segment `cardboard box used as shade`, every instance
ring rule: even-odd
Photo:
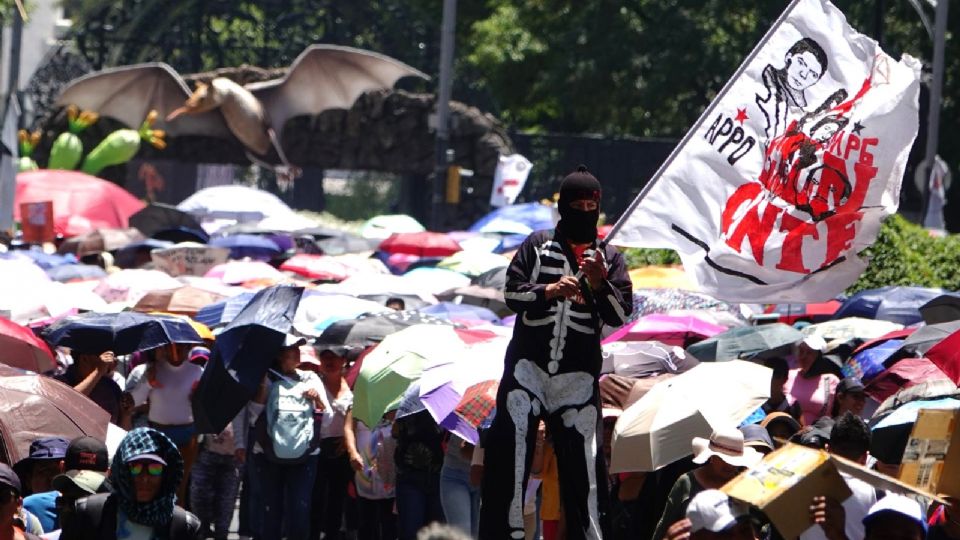
[[[813,524],[808,510],[814,496],[827,496],[841,502],[852,494],[840,473],[842,472],[883,490],[910,495],[917,495],[933,500],[943,501],[930,493],[827,452],[793,444],[787,444],[781,448],[767,455],[759,464],[737,476],[721,489],[731,497],[745,502],[760,509],[770,520],[784,538],[796,538]]]
[[[899,473],[899,480],[921,489],[934,493],[960,497],[960,429],[956,429],[960,423],[960,411],[954,410],[923,409],[919,411],[904,452]]]

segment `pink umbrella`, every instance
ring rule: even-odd
[[[619,329],[603,341],[604,344],[616,341],[659,341],[669,345],[674,345],[685,347],[690,344],[726,331],[726,327],[714,324],[692,315],[651,314],[642,317],[636,321]]]
[[[56,365],[53,354],[47,344],[39,338],[28,328],[6,319],[0,318],[0,348],[3,352],[0,361],[10,366],[35,372],[40,373],[53,369]]]
[[[395,233],[380,243],[379,250],[389,253],[402,253],[424,257],[445,257],[462,250],[461,246],[454,240],[443,233],[426,231],[414,233]]]
[[[286,261],[280,266],[280,270],[292,272],[309,279],[337,281],[341,281],[347,278],[351,273],[351,269],[341,262],[331,256],[325,255],[303,254],[297,254]]]
[[[214,267],[207,272],[204,277],[211,277],[220,279],[223,283],[230,284],[240,284],[248,281],[261,280],[283,280],[285,276],[281,272],[265,262],[257,261],[250,261],[234,260]]]

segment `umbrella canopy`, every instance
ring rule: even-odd
[[[892,464],[900,463],[913,426],[918,418],[919,411],[925,409],[952,410],[960,409],[960,400],[951,398],[944,398],[940,399],[911,401],[900,406],[881,418],[871,426],[872,433],[869,452],[881,462]]]
[[[926,358],[904,358],[874,377],[866,386],[865,391],[867,395],[881,403],[901,390],[922,384],[926,381],[934,381],[941,380],[951,382],[943,371]]]
[[[242,259],[247,257],[258,260],[269,260],[281,254],[282,250],[275,242],[263,236],[248,234],[237,234],[228,236],[214,238],[209,241],[209,245],[229,249],[231,259]]]
[[[423,232],[427,229],[415,219],[407,215],[401,214],[395,214],[393,215],[384,215],[376,216],[366,221],[361,227],[360,234],[363,238],[370,239],[385,239],[395,233],[412,233]]]
[[[175,245],[171,242],[153,239],[148,239],[135,242],[118,249],[115,253],[115,264],[121,268],[138,268],[152,261],[150,252],[155,249],[163,249]]]
[[[379,343],[392,334],[409,327],[421,325],[440,325],[453,326],[451,321],[410,310],[404,311],[390,311],[382,314],[361,316],[355,319],[337,321],[328,326],[317,339],[318,342],[333,344],[367,346]]]
[[[436,294],[461,287],[465,287],[470,285],[470,278],[460,273],[450,270],[440,268],[424,267],[420,267],[409,271],[401,276],[402,280],[415,288],[427,291],[433,294]]]
[[[78,260],[73,254],[54,254],[46,253],[38,249],[32,248],[3,253],[3,258],[19,258],[31,261],[37,266],[46,271],[50,270],[59,266],[77,264]]]
[[[631,320],[653,313],[674,313],[678,311],[720,312],[728,314],[729,316],[742,322],[744,318],[738,305],[720,301],[701,293],[676,289],[642,289],[635,287],[633,297],[634,309],[631,315]]]
[[[934,364],[955,383],[960,387],[960,332],[955,332],[945,339],[928,350],[926,354],[927,358]]]
[[[217,338],[211,356],[192,399],[193,413],[197,431],[201,433],[219,433],[254,396],[258,388],[281,348],[286,335],[290,330],[303,291],[301,287],[276,286],[259,291]]]
[[[394,311],[382,304],[346,295],[326,294],[315,294],[307,296],[301,300],[294,319],[294,327],[302,334],[309,336],[320,336],[322,332],[332,324],[344,320],[355,319],[361,315],[388,313]]]
[[[91,280],[103,278],[107,276],[106,271],[99,266],[84,264],[65,264],[46,270],[47,275],[53,280],[59,282],[65,282],[81,280]]]
[[[858,377],[863,383],[868,383],[875,377],[885,370],[885,364],[888,359],[899,350],[904,340],[900,339],[892,339],[854,354],[843,363],[842,372],[845,377]]]
[[[507,267],[510,262],[510,260],[503,256],[498,254],[475,251],[460,251],[445,258],[438,263],[436,267],[458,272],[470,277],[477,277],[489,271]]]
[[[58,248],[58,252],[62,254],[69,253],[75,254],[79,257],[100,253],[106,251],[114,251],[125,247],[135,242],[144,240],[143,234],[132,228],[98,228],[64,241]]]
[[[951,335],[960,330],[960,321],[950,321],[950,322],[921,326],[904,340],[900,350],[889,359],[895,361],[904,357],[912,357],[924,356],[933,347]]]
[[[796,343],[802,340],[803,334],[791,327],[781,323],[775,323],[766,325],[732,328],[722,333],[690,346],[687,351],[701,361],[722,361],[740,358],[760,358],[782,354],[788,351]]]
[[[672,266],[661,266],[651,265],[630,270],[629,274],[633,285],[635,289],[667,289],[696,290],[696,284],[692,282],[689,276],[684,272],[682,267]]]
[[[172,343],[202,343],[203,341],[191,325],[184,320],[167,317],[157,317],[134,312],[123,312],[119,313],[89,313],[66,317],[43,330],[43,338],[52,345],[69,347],[75,352],[97,354],[110,350],[119,355],[129,354],[136,351],[146,350]]]
[[[292,214],[293,212],[286,204],[273,194],[254,188],[241,185],[222,185],[201,189],[177,205],[177,209],[199,217],[203,220],[210,219],[231,219],[239,221],[258,221],[271,216]]]
[[[846,299],[843,304],[834,315],[835,319],[850,317],[859,317],[889,321],[905,325],[915,324],[923,320],[918,307],[945,293],[940,289],[916,287],[894,286],[861,291]]]
[[[54,356],[47,344],[39,338],[28,328],[7,319],[0,318],[0,352],[0,362],[9,366],[38,373],[43,373],[53,369],[57,366]]]
[[[935,298],[920,306],[919,310],[924,321],[928,324],[935,324],[953,321],[960,320],[960,295],[956,294],[945,294]]]
[[[129,217],[144,207],[144,203],[116,184],[77,171],[59,170],[39,170],[17,173],[14,212],[14,220],[21,220],[19,213],[20,203],[53,201],[54,227],[56,232],[68,237],[82,234],[104,227],[127,227]]]
[[[219,278],[224,284],[241,284],[245,282],[259,280],[275,280],[282,281],[285,277],[283,273],[265,262],[259,261],[246,261],[236,260],[215,266],[203,275],[206,277]]]
[[[205,306],[199,309],[193,318],[211,328],[223,326],[231,322],[253,298],[255,294],[254,292],[245,292]]]
[[[648,341],[626,342],[605,343],[602,347],[603,366],[601,372],[637,378],[643,378],[664,373],[680,373],[688,371],[698,364],[698,360],[679,347],[670,345],[657,341]]]
[[[316,244],[324,254],[331,255],[338,255],[352,253],[365,253],[373,251],[380,242],[355,235],[351,233],[344,233],[338,236],[317,240]]]
[[[453,412],[447,417],[455,419],[456,425],[449,430],[474,445],[479,445],[479,437],[478,430],[495,412],[497,394],[499,386],[499,380],[487,380],[471,386],[464,391],[463,396],[456,406]]]
[[[161,290],[182,288],[182,283],[164,272],[157,270],[133,269],[126,269],[107,275],[93,291],[109,302],[124,302],[137,303],[147,292]]]
[[[5,371],[0,374],[0,433],[3,455],[0,460],[9,463],[15,463],[29,456],[29,445],[38,438],[56,436],[70,440],[84,435],[105,441],[110,415],[87,397],[68,386],[49,377],[12,371]]]
[[[422,313],[456,322],[471,321],[484,321],[496,324],[500,324],[500,318],[494,312],[489,309],[484,307],[466,304],[460,304],[449,302],[441,302],[434,305],[424,307],[417,310]]]
[[[643,341],[656,340],[670,345],[687,346],[695,342],[722,333],[728,329],[723,326],[717,325],[693,315],[650,314],[640,318],[636,321],[623,326],[605,339],[604,343],[616,341]]]
[[[495,268],[487,271],[473,279],[473,284],[478,286],[501,290],[505,288],[507,279],[506,277],[507,267],[503,267],[501,268]]]
[[[79,309],[97,311],[109,310],[109,306],[102,298],[92,292],[89,287],[97,284],[92,281],[67,283],[49,282],[31,282],[17,279],[4,281],[0,279],[0,309],[9,312],[8,318],[22,324],[33,326],[48,324],[61,317],[76,313]]]
[[[217,293],[190,286],[186,286],[175,289],[168,289],[150,292],[141,297],[134,306],[133,310],[145,313],[159,311],[192,316],[205,306],[221,301],[226,297]]]
[[[396,417],[398,419],[427,411],[420,397],[420,385],[418,380],[413,380],[409,385],[399,400],[394,402],[389,405],[387,411],[391,410],[395,407],[397,412]]]
[[[553,206],[545,205],[538,202],[527,203],[504,206],[492,211],[474,223],[468,230],[475,232],[510,233],[528,235],[533,231],[554,228],[555,222]]]
[[[459,244],[447,235],[443,233],[424,231],[423,232],[395,233],[381,242],[378,248],[381,251],[392,254],[400,253],[422,257],[446,257],[462,250]]]
[[[437,298],[441,300],[484,307],[489,309],[501,317],[506,317],[514,313],[506,304],[503,293],[503,289],[479,286],[480,285],[470,285],[465,287],[461,287],[438,294]]]
[[[830,300],[826,302],[801,304],[775,304],[766,309],[764,313],[779,315],[778,321],[788,324],[792,324],[800,320],[805,320],[815,322],[822,322],[832,317],[840,307],[842,303],[836,300]]]
[[[171,205],[153,202],[129,217],[129,225],[138,229],[145,237],[150,237],[161,231],[179,228],[201,231],[202,227],[195,217]]]
[[[387,336],[364,360],[354,387],[354,417],[368,425],[376,425],[394,401],[398,401],[413,381],[418,380],[424,368],[428,363],[446,358],[449,350],[455,350],[463,344],[452,327],[429,325],[415,325]],[[322,338],[317,341],[328,342]]]
[[[692,454],[691,440],[695,437],[709,438],[715,430],[737,426],[769,398],[772,373],[770,369],[751,362],[733,360],[722,364],[702,363],[685,373],[658,383],[645,395],[623,412],[614,429],[610,472],[652,471]]]
[[[312,280],[335,281],[341,281],[350,276],[351,272],[350,268],[332,256],[311,254],[296,254],[281,265],[279,270],[292,272]]]
[[[902,329],[904,325],[884,320],[875,320],[857,317],[848,317],[840,319],[836,319],[807,326],[801,330],[804,336],[818,336],[827,341],[841,340],[846,341],[856,339],[866,341],[874,339],[893,331]]]

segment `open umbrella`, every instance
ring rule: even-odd
[[[142,232],[144,236],[151,237],[158,232],[181,227],[194,230],[202,230],[201,226],[195,217],[171,205],[153,202],[129,217],[129,224]]]
[[[841,302],[836,300],[828,300],[830,301],[818,303],[796,304],[791,303],[785,304],[774,304],[764,311],[766,315],[776,315],[778,321],[788,324],[792,324],[800,320],[804,320],[812,322],[822,322],[828,319],[834,315],[841,305]]]
[[[450,270],[440,268],[420,267],[409,271],[401,276],[403,281],[418,289],[424,290],[434,294],[442,293],[448,290],[470,285],[470,278],[460,273]]]
[[[182,287],[182,283],[164,272],[158,270],[136,269],[126,269],[107,275],[93,291],[99,295],[107,302],[128,302],[135,303],[148,292],[167,289],[176,289]]]
[[[417,310],[419,312],[456,322],[473,321],[482,321],[499,324],[501,318],[489,309],[484,307],[466,304],[459,304],[445,301],[434,305],[424,307]]]
[[[425,365],[433,361],[447,357],[447,351],[454,350],[463,343],[451,327],[440,327],[428,325],[416,325],[389,335],[371,352],[365,358],[354,387],[354,417],[369,425],[376,425],[393,402],[398,401],[413,381],[419,379]]]
[[[215,266],[206,273],[205,277],[219,278],[223,283],[230,284],[240,284],[248,281],[261,280],[284,280],[284,274],[267,263],[260,261],[247,261],[236,260]]]
[[[417,220],[409,216],[402,214],[394,214],[390,215],[382,215],[376,216],[366,221],[360,228],[360,234],[363,238],[372,239],[385,239],[395,233],[411,233],[422,232],[426,230]]]
[[[652,471],[692,454],[691,440],[695,437],[709,438],[715,430],[739,425],[769,398],[772,373],[770,369],[751,362],[733,360],[725,363],[702,363],[685,373],[658,383],[645,395],[623,412],[614,429],[610,472]]]
[[[941,380],[952,383],[944,372],[927,358],[904,358],[874,377],[870,382],[866,384],[865,393],[876,401],[881,403],[901,390],[913,387],[926,381],[934,381]]]
[[[919,310],[924,320],[927,324],[934,324],[958,320],[960,320],[960,295],[956,294],[945,294],[935,298],[920,306]]]
[[[781,323],[775,323],[764,325],[732,328],[722,333],[688,347],[687,351],[702,362],[730,360],[740,358],[759,358],[784,354],[796,343],[802,340],[803,334],[791,327]]]
[[[438,263],[437,267],[458,272],[469,277],[477,277],[489,271],[507,267],[510,262],[510,260],[503,256],[498,254],[475,251],[468,251],[464,250],[453,254],[445,258]]]
[[[316,294],[307,296],[300,301],[294,320],[294,327],[302,334],[309,336],[319,336],[328,327],[335,322],[357,318],[362,315],[388,313],[394,311],[383,304],[346,295],[326,294]]]
[[[418,325],[441,325],[452,326],[454,323],[441,318],[423,314],[415,311],[408,310],[404,311],[392,311],[380,314],[361,316],[355,319],[343,320],[332,323],[325,329],[317,339],[318,342],[333,344],[367,346],[382,342],[388,336],[401,330]]]
[[[505,288],[507,279],[506,276],[507,267],[502,267],[489,270],[478,276],[473,279],[473,284],[478,286],[502,290]]]
[[[459,244],[447,235],[443,233],[424,231],[425,232],[395,233],[381,242],[378,248],[381,251],[392,254],[399,253],[424,257],[446,257],[462,250]]]
[[[882,320],[876,320],[852,316],[810,325],[805,327],[801,331],[804,336],[819,336],[826,341],[859,339],[865,341],[874,339],[893,331],[903,329],[903,324]]]
[[[533,202],[504,206],[492,211],[475,222],[468,230],[476,232],[513,233],[527,235],[536,230],[549,229],[554,228],[554,212],[552,206],[542,204],[538,202]]]
[[[177,205],[177,209],[191,214],[198,217],[202,220],[211,219],[233,219],[239,221],[259,221],[269,216],[284,215],[293,213],[289,206],[269,192],[246,186],[233,184],[208,187],[198,191]]]
[[[51,351],[47,344],[36,336],[30,329],[7,319],[0,318],[0,352],[0,362],[13,367],[39,373],[43,373],[55,368],[57,364]]]
[[[211,356],[192,399],[193,413],[197,431],[201,433],[220,433],[254,395],[284,342],[285,336],[290,330],[303,289],[299,287],[277,286],[259,291],[217,338]]]
[[[952,398],[944,398],[929,400],[917,400],[901,405],[888,414],[881,417],[876,417],[871,428],[870,453],[880,461],[884,463],[895,464],[900,463],[913,426],[917,419],[920,410],[925,409],[955,410],[960,408],[960,400]]]
[[[513,312],[506,304],[503,293],[503,289],[474,285],[470,285],[443,292],[436,296],[440,300],[484,307],[489,309],[501,317],[505,317],[513,314]]]
[[[333,256],[312,254],[296,254],[281,265],[280,270],[294,273],[312,280],[335,281],[341,281],[350,276],[351,269]]]
[[[861,291],[846,299],[834,315],[835,319],[850,317],[859,317],[889,321],[905,325],[915,324],[923,320],[919,311],[919,307],[944,293],[941,289],[917,287],[891,286]]]
[[[76,352],[98,354],[108,350],[120,355],[153,348],[172,343],[202,343],[203,341],[190,324],[180,319],[151,316],[134,312],[123,312],[119,313],[89,313],[66,317],[43,330],[43,338],[52,345],[69,347]]]
[[[604,344],[602,348],[603,365],[602,372],[637,378],[643,378],[665,373],[680,373],[688,371],[698,364],[698,360],[678,346],[671,346],[658,341],[639,341],[635,342],[615,342]]]
[[[926,357],[934,364],[955,383],[960,387],[960,332],[955,332],[945,339],[931,348],[926,353]]]
[[[254,259],[267,261],[279,255],[282,251],[277,243],[263,236],[248,234],[235,234],[237,235],[224,236],[211,239],[208,244],[215,247],[228,248],[230,251],[230,259],[242,259],[248,257]]]
[[[17,173],[14,212],[14,220],[22,219],[19,213],[20,203],[53,201],[54,227],[56,232],[68,237],[86,233],[102,227],[115,228],[128,227],[128,217],[144,207],[144,203],[115,183],[76,171],[50,169]]]
[[[900,339],[892,339],[854,354],[843,363],[842,372],[845,377],[858,377],[863,383],[868,383],[876,376],[885,370],[885,362],[899,350],[904,340]]]
[[[389,405],[387,411],[392,410],[396,404],[396,418],[398,419],[427,411],[420,397],[420,388],[419,381],[413,380],[409,385],[399,400],[394,402]]]
[[[466,389],[452,414],[448,418],[455,418],[455,426],[449,429],[465,440],[475,445],[479,444],[478,428],[494,414],[496,405],[496,397],[499,386],[499,380],[487,380],[473,385]]]
[[[618,341],[643,341],[656,340],[670,345],[687,346],[695,342],[724,332],[727,328],[723,326],[713,324],[694,315],[684,315],[650,314],[622,327],[606,338],[603,343]]]
[[[190,286],[185,286],[175,289],[167,289],[148,292],[138,300],[132,309],[145,313],[157,311],[194,316],[202,307],[218,302],[226,297],[220,294]]]
[[[738,305],[732,304],[715,299],[702,293],[677,289],[642,289],[635,287],[633,295],[634,308],[631,317],[632,321],[644,315],[655,313],[673,313],[679,311],[685,311],[696,310],[700,312],[724,312],[737,319],[744,320]]]
[[[951,335],[960,330],[960,321],[952,321],[948,322],[921,326],[904,340],[900,348],[894,355],[889,358],[890,362],[894,362],[900,358],[924,356],[933,347]]]
[[[245,292],[205,306],[199,309],[194,316],[194,319],[212,328],[223,326],[232,321],[254,297],[255,292]]]
[[[105,270],[99,266],[86,264],[63,264],[46,270],[47,275],[53,280],[59,282],[65,282],[81,280],[92,280],[106,277],[107,274]]]
[[[42,375],[21,373],[5,367],[0,374],[0,435],[2,439],[0,461],[8,463],[15,463],[29,456],[30,444],[38,438],[56,436],[71,439],[86,435],[102,441],[106,439],[110,415],[87,397],[61,382]]]
[[[317,240],[316,244],[325,255],[338,255],[352,253],[361,253],[370,252],[374,250],[378,242],[349,233],[344,233],[338,236]]]
[[[72,253],[79,257],[95,254],[106,251],[114,251],[144,239],[143,235],[134,228],[98,228],[66,240],[58,247],[58,252],[62,254]]]

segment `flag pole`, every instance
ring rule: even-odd
[[[712,116],[713,112],[735,81],[737,81],[749,65],[766,44],[783,22],[792,12],[801,0],[793,0],[778,18],[732,76],[690,129],[649,181],[645,185],[637,196],[620,216],[602,242],[600,246],[606,246],[620,230],[628,217],[633,213],[665,171],[678,155],[681,150],[699,129],[705,120]]]

